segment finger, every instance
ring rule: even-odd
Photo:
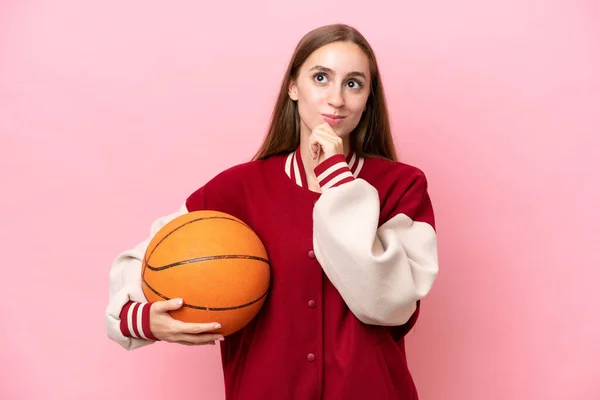
[[[187,334],[197,334],[214,331],[221,328],[221,325],[217,323],[188,323],[177,320],[176,319],[173,325],[173,330],[178,333]]]
[[[312,160],[320,159],[321,154],[333,154],[339,152],[339,148],[342,144],[341,138],[334,133],[332,134],[327,128],[331,129],[327,123],[326,126],[320,125],[314,129],[309,138],[309,146],[311,153]]]
[[[321,128],[316,130],[315,133],[322,136],[323,138],[331,141],[332,143],[337,144],[341,142],[341,138],[334,132],[332,128],[328,129]]]
[[[315,142],[317,143],[313,145],[313,160],[317,159],[320,155],[322,150],[322,147],[320,142]]]
[[[197,335],[191,334],[180,334],[174,336],[173,340],[179,342],[186,342],[196,344],[202,344],[211,342],[215,342],[221,340],[224,336],[217,334],[201,334]]]
[[[329,124],[325,123],[325,124],[320,125],[317,127],[315,129],[323,133],[327,136],[336,137],[338,137],[334,130]]]
[[[315,130],[311,135],[310,140],[311,138],[311,143],[315,143],[321,146],[327,145],[331,143],[335,143],[335,137],[332,137],[327,133],[321,130]]]
[[[326,153],[330,153],[333,152],[338,144],[337,142],[337,138],[333,138],[326,134],[321,131],[315,131],[312,136],[313,136],[313,141],[319,146],[319,150]],[[318,158],[318,153],[317,156]]]
[[[178,342],[173,342],[176,343],[188,346],[195,346],[210,345],[214,345],[217,343],[213,342],[202,343],[198,344],[189,342],[182,341]]]
[[[327,123],[325,123],[315,127],[315,130],[319,130],[324,132],[328,135],[332,136],[333,137],[338,137],[338,136],[335,130],[332,126]]]
[[[162,312],[173,311],[178,309],[182,307],[184,301],[180,298],[175,298],[165,301],[159,301],[153,304],[154,307],[157,312]]]
[[[330,140],[333,142],[336,142],[342,139],[334,132],[321,128],[314,130],[313,134],[317,135],[325,139]]]
[[[311,147],[312,151],[312,156],[313,160],[317,159],[319,156],[321,150],[321,146],[319,142],[315,142]]]
[[[317,125],[314,129],[332,129],[330,125],[326,122],[322,123],[324,124]]]
[[[309,138],[309,149],[311,157],[315,160],[318,155],[320,150],[321,145],[320,144],[317,136],[313,132]]]

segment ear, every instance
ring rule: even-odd
[[[292,80],[289,85],[288,92],[288,94],[291,100],[296,101],[298,100],[298,91],[297,86],[294,80]]]

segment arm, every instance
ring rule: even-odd
[[[150,236],[135,247],[119,254],[115,259],[109,272],[109,301],[105,313],[105,324],[108,337],[118,343],[127,350],[132,350],[153,343],[154,338],[149,327],[149,314],[151,305],[144,296],[141,285],[141,272],[142,260],[151,239],[162,227],[175,218],[188,212],[184,204],[176,213],[157,219],[151,226]]]
[[[408,185],[395,187],[385,201],[391,206],[389,219],[379,227],[380,208],[378,191],[362,179],[354,179],[342,155],[335,155],[320,163],[315,169],[323,193],[314,210],[314,251],[324,271],[357,318],[367,324],[390,326],[402,325],[408,322],[417,309],[417,302],[429,293],[438,272],[437,241],[434,225],[433,209],[427,192],[427,182],[425,177],[418,169]]]

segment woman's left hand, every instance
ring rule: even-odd
[[[328,158],[337,154],[343,154],[343,142],[341,138],[337,136],[332,127],[327,122],[314,128],[309,138],[309,148],[311,157],[319,163]]]

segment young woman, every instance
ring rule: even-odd
[[[147,304],[141,288],[141,261],[151,237],[169,221],[180,214],[203,209],[216,210],[234,215],[249,224],[265,243],[271,263],[272,279],[269,296],[257,317],[244,329],[220,341],[227,399],[379,399],[417,399],[417,395],[405,358],[404,337],[417,320],[421,300],[429,292],[438,272],[437,249],[433,211],[423,171],[396,160],[382,83],[373,50],[361,34],[347,25],[328,25],[310,32],[299,42],[284,77],[265,141],[253,161],[225,170],[189,196],[178,212],[159,219],[152,225],[149,239],[117,256],[110,273],[110,295],[106,315],[107,335],[126,349],[135,349],[158,340],[191,345],[213,344],[223,338],[213,332],[219,324],[187,324],[170,318],[168,311],[184,306],[185,298]]]

